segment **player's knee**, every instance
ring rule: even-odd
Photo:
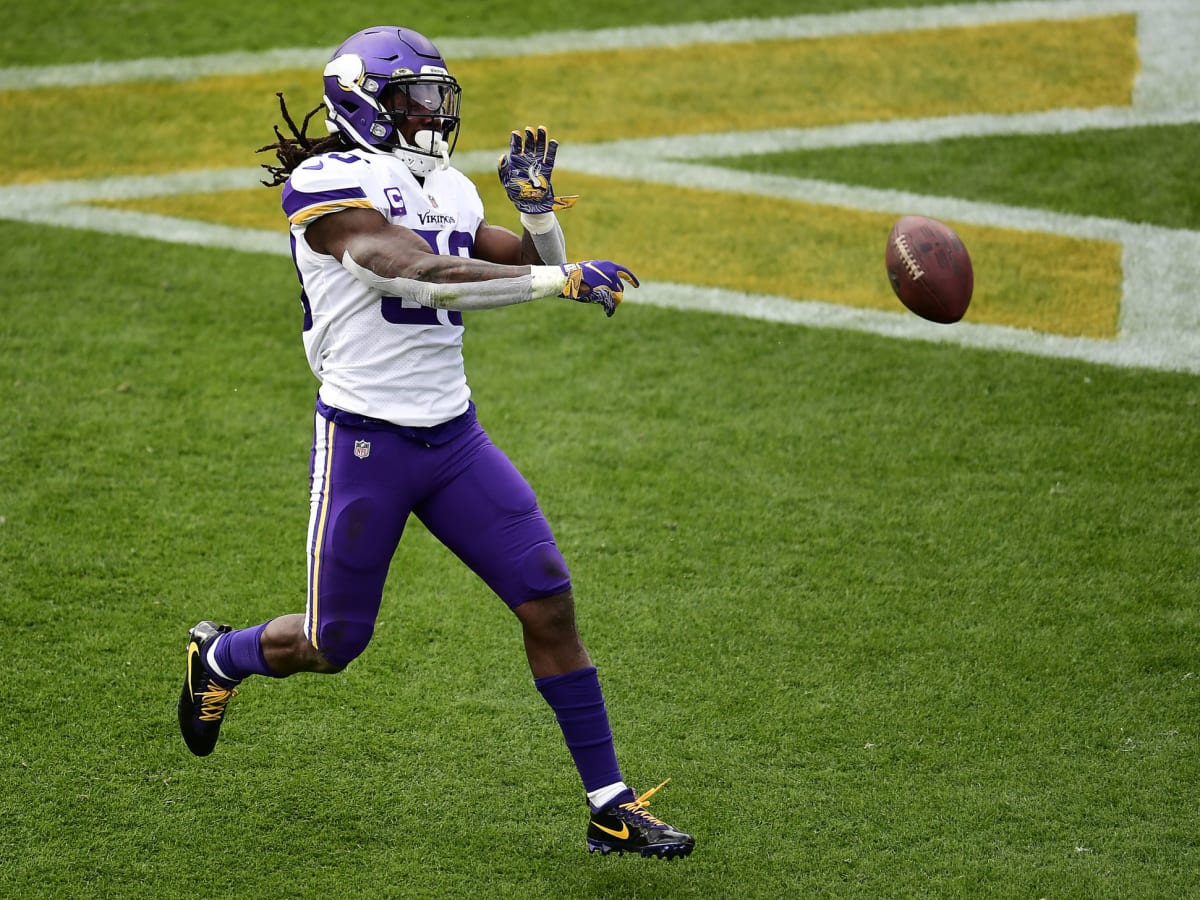
[[[525,596],[534,598],[556,596],[570,593],[570,576],[564,558],[554,542],[543,542],[533,546],[520,560],[517,569],[522,579]]]
[[[319,631],[316,647],[321,656],[335,671],[339,671],[345,667],[365,650],[373,635],[373,622],[334,621],[327,623],[323,623]]]
[[[569,590],[562,593],[528,601],[516,607],[514,611],[520,620],[525,634],[528,638],[545,643],[556,643],[577,638],[577,632],[573,596]]]

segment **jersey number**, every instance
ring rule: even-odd
[[[461,312],[435,309],[423,306],[413,301],[401,297],[383,296],[381,300],[381,313],[384,320],[392,324],[409,325],[447,325],[462,326],[463,322]],[[473,244],[473,236],[464,232],[451,232],[447,235],[445,248],[439,248],[438,239],[442,232],[430,230],[417,229],[414,231],[427,242],[434,253],[469,257]]]

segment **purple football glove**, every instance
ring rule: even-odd
[[[500,157],[498,164],[499,179],[509,198],[520,212],[531,214],[549,213],[574,206],[579,196],[555,196],[550,179],[554,166],[558,143],[548,139],[546,127],[540,125],[535,133],[528,125],[523,132],[512,131],[509,154]]]
[[[611,317],[623,299],[624,281],[636,288],[640,285],[637,277],[625,266],[606,260],[590,260],[579,263],[564,264],[559,266],[567,276],[567,281],[559,296],[581,302],[602,304],[607,317]]]

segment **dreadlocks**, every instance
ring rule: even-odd
[[[263,181],[264,186],[273,187],[284,184],[294,169],[312,156],[338,149],[346,149],[348,145],[340,133],[317,139],[307,137],[307,129],[313,116],[324,109],[324,105],[319,105],[307,114],[298,129],[289,112],[282,93],[277,91],[282,117],[294,137],[284,137],[277,124],[273,129],[277,139],[276,143],[259,148],[256,152],[274,151],[280,164],[276,166],[267,164],[261,165],[272,177],[272,181]]]

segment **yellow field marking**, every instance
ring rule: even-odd
[[[12,161],[3,178],[10,183],[16,183],[247,166],[269,161],[253,151],[275,140],[271,128],[281,121],[276,93],[279,89],[296,98],[313,93],[313,73],[273,73],[248,77],[205,78],[183,83],[155,83],[0,93],[0,134],[4,135],[6,158]],[[321,118],[310,131],[319,137],[327,134]],[[301,111],[320,100],[319,93],[312,103],[297,105]],[[40,128],[30,129],[29,122],[39,123]]]
[[[89,205],[115,209],[145,212],[238,227],[277,231],[282,235],[287,235],[288,221],[280,206],[280,188],[269,189],[264,186],[256,189],[212,192],[163,198],[157,197],[116,201],[92,201]]]
[[[1111,17],[1057,22],[1042,21],[900,33],[673,48],[510,61],[511,72],[497,71],[495,61],[468,64],[459,76],[468,87],[472,122],[503,129],[514,119],[549,123],[561,136],[574,141],[831,125],[851,122],[1130,104],[1138,63],[1134,16]],[[549,104],[544,84],[563,83]]]
[[[512,128],[545,122],[563,142],[825,125],[850,122],[1129,105],[1138,65],[1134,16],[1120,15],[1077,20],[1023,22],[900,33],[614,51],[523,58],[450,61],[464,88],[465,125],[460,149],[503,148]],[[264,160],[252,151],[272,139],[271,127],[279,121],[275,91],[285,91],[298,117],[320,101],[317,73],[292,71],[235,77],[204,78],[184,83],[148,83],[0,93],[0,133],[5,141],[6,181],[12,183],[253,165]],[[319,117],[310,131],[319,137],[326,133]]]
[[[583,195],[579,210],[561,214],[571,258],[601,257],[621,260],[645,280],[681,280],[691,284],[802,300],[815,298],[856,308],[901,311],[884,272],[883,251],[894,216],[771,198],[657,185],[652,186],[571,174],[571,185]],[[967,245],[975,267],[977,291],[966,320],[1076,337],[1110,338],[1116,335],[1122,286],[1121,247],[1116,243],[951,223]],[[262,189],[105,204],[120,208],[285,232],[286,222],[278,203],[279,191]],[[493,178],[475,177],[492,222],[519,229],[507,198]]]
[[[582,194],[581,207],[561,215],[571,258],[605,257],[622,260],[647,280],[674,280],[742,292],[827,301],[853,307],[894,311],[902,310],[889,285],[884,268],[884,245],[895,216],[778,199],[658,185],[650,200],[642,184],[572,175],[572,190]],[[1121,247],[1115,243],[952,223],[972,254],[977,288],[968,319],[975,323],[1013,326],[1069,336],[1112,337],[1116,334],[1122,288]],[[479,185],[489,209],[505,209],[502,191],[488,182]],[[628,214],[632,210],[651,210],[658,214]]]

